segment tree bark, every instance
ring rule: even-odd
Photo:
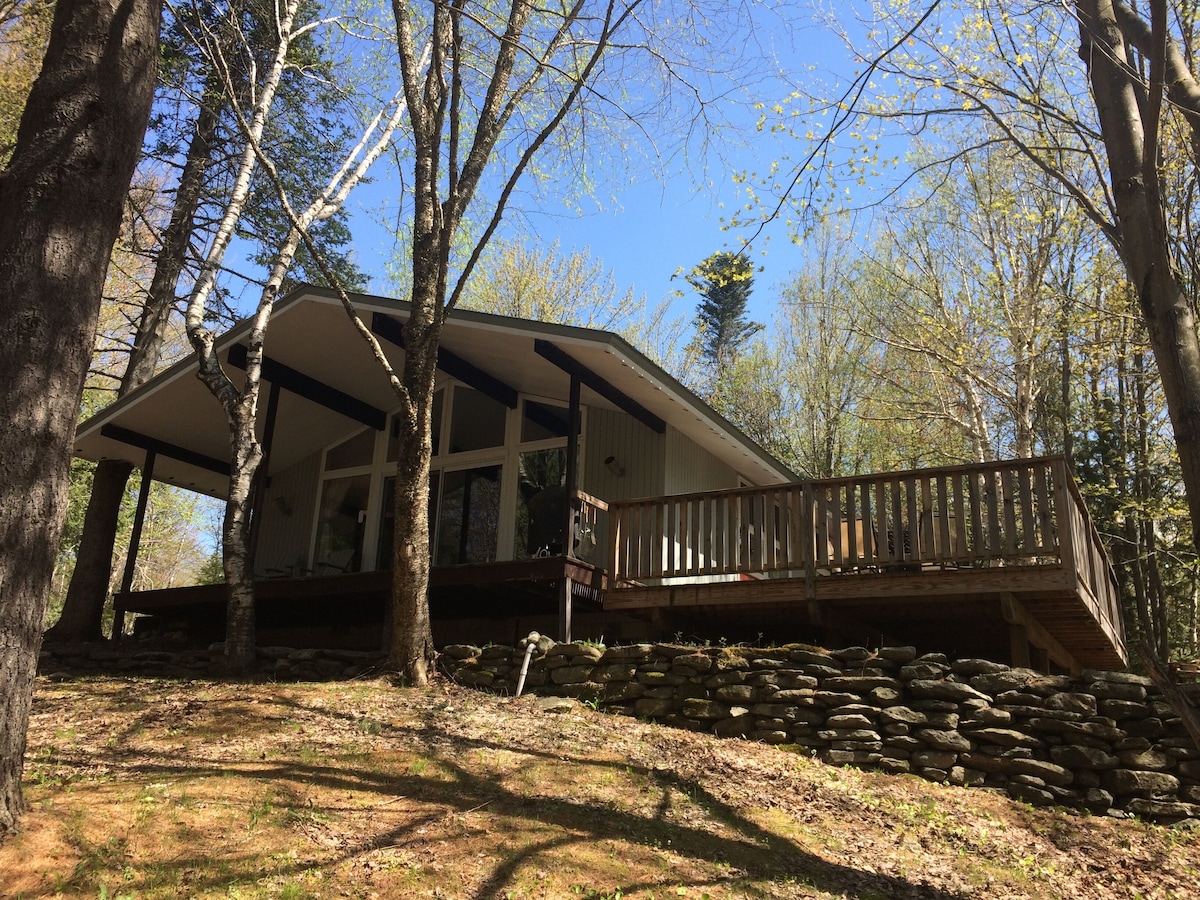
[[[253,486],[262,456],[262,449],[254,434],[257,386],[253,393],[239,409],[249,411],[230,426],[233,446],[232,472],[223,525],[223,567],[227,584],[226,630],[223,663],[230,675],[249,671],[256,658],[256,635],[254,602],[253,561],[249,551],[250,517],[252,512]]]
[[[1177,447],[1194,535],[1200,535],[1200,345],[1190,304],[1174,272],[1164,234],[1164,208],[1156,177],[1148,177],[1146,162],[1153,166],[1157,148],[1147,148],[1142,109],[1125,52],[1125,41],[1110,0],[1082,0],[1077,4],[1081,26],[1081,55],[1087,64],[1107,154],[1119,226],[1119,251],[1130,281],[1136,290],[1161,379]]]
[[[175,301],[179,278],[185,266],[197,211],[205,191],[205,176],[212,159],[212,145],[219,117],[220,79],[212,72],[206,83],[177,190],[171,218],[164,232],[151,285],[139,319],[127,364],[117,396],[122,397],[154,376],[161,358],[166,329]],[[132,467],[120,461],[102,460],[97,464],[74,569],[61,616],[45,636],[48,641],[90,641],[101,639],[103,613],[108,597],[119,513]]]
[[[0,835],[15,828],[24,806],[20,783],[33,682],[55,554],[65,515],[70,455],[81,390],[92,350],[104,276],[149,115],[155,81],[161,8],[157,0],[59,0],[41,73],[30,94],[9,166],[0,178],[0,334],[0,381],[6,388],[0,395],[0,455],[6,466],[0,486]]]
[[[133,465],[122,461],[108,459],[98,462],[95,469],[74,569],[59,620],[45,633],[45,641],[93,641],[101,639],[103,613],[112,580],[112,564],[121,507]]]
[[[393,545],[393,574],[390,600],[392,629],[387,667],[407,685],[425,685],[432,671],[435,656],[427,594],[432,559],[429,538],[429,490],[431,447],[430,412],[433,391],[434,367],[411,351],[406,351],[405,382],[411,386],[427,377],[420,373],[427,368],[429,389],[420,395],[412,419],[402,415],[398,453],[395,495],[395,539]],[[436,361],[436,347],[434,343],[432,357]],[[411,359],[414,375],[409,373]]]

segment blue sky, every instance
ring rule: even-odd
[[[558,239],[562,253],[586,248],[611,271],[618,291],[631,287],[652,308],[681,290],[684,295],[674,301],[673,311],[690,315],[698,299],[683,279],[671,277],[679,270],[691,268],[716,250],[741,248],[741,233],[722,230],[721,221],[747,200],[742,186],[734,182],[733,174],[739,170],[764,172],[772,160],[781,158],[781,145],[754,128],[758,113],[748,108],[730,113],[745,145],[741,148],[726,143],[708,157],[703,171],[677,171],[662,178],[642,177],[624,185],[598,184],[597,193],[604,200],[582,199],[583,214],[567,214],[561,204],[551,213],[523,206],[519,213],[525,232],[534,231],[544,247]],[[782,12],[774,13],[758,42],[769,41],[783,73],[779,79],[764,79],[754,90],[768,104],[785,98],[792,87],[786,79],[802,80],[807,86],[819,79],[829,84],[853,73],[855,65],[841,39],[792,10],[793,16],[785,20]],[[356,251],[360,268],[372,277],[371,290],[392,294],[397,290],[387,277],[390,237],[364,210],[377,205],[388,190],[399,190],[400,181],[383,160],[373,175],[374,181],[351,198]],[[763,270],[757,275],[750,316],[768,324],[774,312],[777,286],[803,265],[803,249],[794,244],[784,221],[771,224],[753,243],[752,258]],[[802,156],[807,150],[794,142],[786,147],[793,157]]]

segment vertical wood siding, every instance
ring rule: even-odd
[[[738,474],[729,466],[673,427],[668,427],[666,439],[664,494],[688,493],[738,487]]]
[[[664,490],[665,437],[656,433],[623,412],[588,407],[586,445],[579,489],[606,501],[660,495]],[[599,562],[608,558],[608,527],[605,515],[595,533],[596,546],[589,550]],[[612,474],[605,465],[605,459],[613,455],[624,472],[620,477]]]

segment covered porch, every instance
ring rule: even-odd
[[[528,560],[435,567],[431,571],[430,612],[441,643],[453,642],[462,621],[480,622],[491,631],[491,640],[515,640],[523,624],[550,622],[569,627],[573,614],[588,616],[598,613],[605,583],[603,571],[590,563],[564,556],[549,556]],[[259,645],[364,649],[386,648],[391,572],[383,570],[331,575],[263,578],[255,580],[256,628]],[[156,629],[183,628],[192,640],[211,642],[224,639],[226,592],[223,583],[144,591],[123,591],[113,597],[118,620],[132,614],[149,617]],[[122,632],[116,628],[114,638],[119,639]]]

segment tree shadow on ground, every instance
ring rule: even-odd
[[[673,854],[705,867],[719,863],[712,877],[671,881],[674,886],[724,887],[762,894],[759,882],[777,882],[854,898],[921,898],[925,900],[955,900],[962,896],[919,881],[833,862],[751,820],[742,810],[715,795],[699,778],[618,759],[596,759],[583,753],[539,751],[522,745],[519,739],[463,737],[431,726],[381,725],[380,737],[394,743],[395,752],[416,755],[429,762],[426,772],[400,762],[386,752],[375,757],[380,766],[315,764],[296,760],[193,764],[176,754],[138,751],[146,763],[135,763],[119,744],[102,752],[102,761],[118,778],[186,782],[200,779],[237,777],[275,786],[319,787],[336,795],[362,792],[374,797],[378,826],[342,845],[337,852],[273,863],[267,875],[291,878],[316,869],[330,871],[380,849],[420,846],[419,832],[452,815],[465,816],[483,809],[489,817],[518,819],[561,830],[561,834],[542,839],[532,834],[524,845],[488,862],[490,869],[469,895],[474,900],[502,897],[524,867],[570,847],[616,841],[650,853],[668,846]],[[496,771],[482,761],[501,752],[524,758],[519,767],[553,763],[602,777],[610,771],[636,782],[656,798],[639,808],[570,797],[544,795],[532,800],[518,789],[498,783]],[[223,874],[215,873],[203,883],[188,881],[188,889],[220,889],[244,878],[257,859],[251,854],[229,857]],[[275,708],[300,707],[308,715],[346,722],[362,719],[344,710],[312,707],[287,697],[275,697]],[[154,862],[160,878],[199,867],[196,859],[174,859]],[[389,824],[389,805],[403,799],[418,807],[401,822]],[[638,890],[659,890],[663,883],[630,883],[613,886],[628,895]],[[332,821],[349,811],[325,800],[322,812]],[[689,822],[676,815],[676,808],[685,803],[692,812]],[[482,762],[476,768],[469,763],[473,755]],[[796,808],[801,808],[805,798],[796,796]],[[352,759],[371,760],[371,752]]]

